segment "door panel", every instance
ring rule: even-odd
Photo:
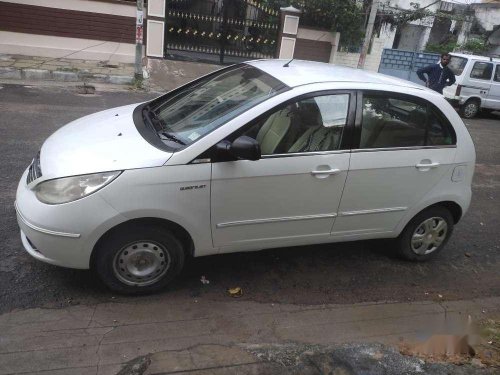
[[[392,231],[410,208],[417,204],[428,191],[450,170],[455,156],[456,148],[440,148],[436,149],[401,150],[353,152],[350,165],[350,169],[338,215],[333,230],[333,234],[380,232]],[[428,167],[416,167],[421,164],[429,164]]]
[[[337,218],[332,231],[332,235],[352,235],[370,233],[392,232],[408,210],[417,204],[440,180],[452,166],[456,151],[456,136],[452,126],[443,114],[430,103],[414,96],[385,92],[366,91],[363,95],[359,94],[356,127],[357,149],[352,151],[348,176]]]
[[[303,236],[328,237],[330,233],[337,212],[348,171],[350,153],[342,152],[266,158],[256,161],[238,161],[214,163],[212,167],[212,231],[215,246],[225,246],[264,241],[272,239],[284,239]]]
[[[487,98],[484,103],[484,107],[486,108],[500,110],[500,64],[496,66],[494,73],[493,79]]]
[[[465,83],[462,89],[462,95],[467,96],[479,96],[483,105],[488,100],[488,96],[491,85],[492,74],[493,64],[488,62],[482,62],[476,61],[473,65],[466,84]]]

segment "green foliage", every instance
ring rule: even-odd
[[[381,3],[380,7],[383,11],[382,15],[380,15],[378,22],[384,24],[390,24],[392,31],[398,27],[403,26],[410,22],[422,19],[428,17],[436,15],[426,7],[420,7],[420,4],[415,2],[410,2],[410,9],[402,9],[397,6],[391,6],[390,1],[388,0],[384,3]]]
[[[441,43],[428,43],[425,49],[425,52],[436,53],[441,53],[453,51],[457,48],[457,43],[454,41],[447,41],[449,42]]]
[[[340,32],[340,43],[344,45],[361,43],[364,33],[364,15],[362,7],[356,0],[268,0],[265,2],[276,10],[280,7],[292,5],[302,11],[300,22],[301,26]]]
[[[460,49],[461,50],[465,52],[469,52],[473,54],[480,54],[488,50],[488,47],[486,41],[478,38],[471,38],[464,44],[459,47]]]
[[[459,45],[454,41],[450,41],[443,43],[436,44],[428,43],[425,49],[425,52],[442,53],[444,52],[459,51],[472,54],[481,54],[488,50],[488,46],[485,40],[477,38],[470,38],[465,44]]]

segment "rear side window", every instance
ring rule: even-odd
[[[452,145],[456,143],[455,133],[450,123],[435,107],[417,98],[394,96],[376,93],[376,94],[364,94],[362,105],[362,118],[360,144],[360,149],[375,148],[414,147],[423,146]]]
[[[499,82],[500,82],[500,65],[497,65],[496,68],[495,72],[494,81]]]
[[[464,58],[465,57],[454,56],[452,55],[448,66],[456,76],[460,76],[462,73],[467,63],[468,59]]]
[[[432,146],[441,145],[452,145],[456,144],[456,136],[454,131],[450,123],[445,119],[443,115],[437,112],[437,110],[431,110],[429,113],[427,128],[427,140],[426,145]]]
[[[493,65],[494,64],[482,62],[475,62],[475,63],[471,72],[470,77],[472,78],[486,80],[490,80],[492,75]]]

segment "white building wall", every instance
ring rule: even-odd
[[[378,71],[378,69],[383,49],[384,49],[384,40],[380,38],[375,38],[372,45],[371,53],[367,55],[365,62],[364,70],[374,71]],[[337,52],[333,60],[334,64],[352,67],[356,68],[358,64],[360,53]]]
[[[422,33],[416,34],[412,36],[412,40],[407,40],[407,45],[415,45],[415,50],[423,50],[425,47],[429,39],[432,26],[434,21],[434,17],[427,17],[422,19],[410,22],[409,25],[422,26]],[[440,1],[432,0],[390,0],[390,6],[395,7],[402,9],[413,9],[410,3],[418,3],[421,8],[427,7],[426,9],[434,13],[439,9],[440,5]],[[386,43],[386,48],[392,48],[392,43],[389,47]],[[407,39],[411,37],[408,35]],[[391,39],[394,40],[394,37]]]
[[[481,26],[486,30],[489,31],[493,30],[494,26],[499,25],[500,23],[500,3],[495,4],[481,5],[474,7],[476,17]]]

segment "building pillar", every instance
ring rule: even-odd
[[[164,58],[165,34],[165,10],[166,4],[165,0],[149,0],[147,6],[147,22],[146,45],[146,57],[157,57]]]
[[[332,47],[330,55],[329,63],[334,64],[336,56],[338,50],[340,37],[340,33],[339,32],[335,32],[333,36],[333,40],[331,42]]]
[[[297,9],[292,6],[280,8],[280,25],[278,38],[277,55],[276,57],[282,59],[292,59],[294,54],[295,46],[298,30],[301,10]]]

